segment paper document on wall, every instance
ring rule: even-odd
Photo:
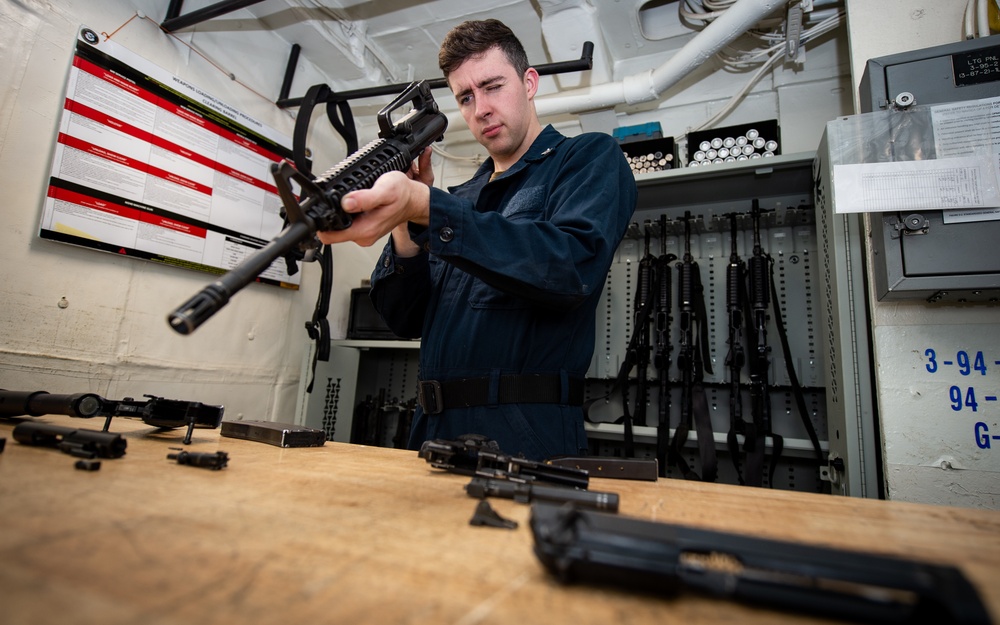
[[[41,238],[168,265],[218,274],[233,269],[264,246],[283,229],[282,204],[270,167],[292,156],[290,138],[141,56],[86,27],[81,27],[67,81],[38,233]],[[284,259],[277,259],[256,277],[257,282],[298,290],[302,274],[290,271]]]
[[[989,146],[994,156],[993,173],[1000,173],[1000,98],[990,98],[980,100],[959,102],[934,106],[932,110],[933,127],[938,158],[963,155],[975,152],[981,146]],[[944,224],[969,221],[1000,220],[1000,202],[988,202],[991,208],[972,210],[957,210],[947,211],[942,215]]]
[[[839,146],[833,153],[833,183],[836,196],[835,211],[842,213],[942,210],[945,223],[1000,219],[1000,97],[980,100],[875,112],[836,120],[828,125],[829,140]]]
[[[982,208],[1000,206],[1000,197],[995,172],[996,165],[979,157],[960,157],[920,161],[842,165],[835,167],[834,181],[837,200],[836,207],[838,213],[877,212],[914,210]]]

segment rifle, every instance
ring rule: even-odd
[[[395,99],[378,112],[379,137],[315,179],[300,172],[287,160],[272,165],[271,170],[286,213],[287,225],[274,239],[168,315],[168,323],[178,333],[189,334],[226,305],[233,295],[254,280],[276,260],[297,248],[306,254],[320,246],[315,233],[322,231],[347,229],[353,218],[340,207],[341,199],[351,191],[370,188],[381,175],[390,171],[406,171],[424,149],[442,137],[447,127],[447,117],[439,111],[428,84],[421,81],[412,83]],[[411,101],[414,107],[394,124],[391,114]],[[301,200],[292,192],[291,181],[299,184]]]
[[[640,354],[644,354],[642,366],[637,374],[641,387],[636,402],[637,413],[640,412],[644,426],[645,420],[646,383],[649,350],[648,323],[651,307],[654,297],[650,292],[653,281],[651,275],[653,260],[649,252],[649,221],[646,222],[645,253],[639,264],[636,293],[633,302],[633,326],[623,359],[615,380],[615,388],[621,393],[623,414],[615,423],[623,423],[624,454],[628,459],[635,456],[633,425],[633,419],[629,403],[629,376],[633,367],[639,366]],[[633,232],[637,237],[639,230],[638,223],[632,222],[625,236],[632,238]]]
[[[748,269],[750,318],[753,324],[753,348],[751,352],[749,365],[751,410],[755,440],[747,454],[746,478],[748,484],[759,487],[762,483],[764,449],[767,435],[772,437],[772,456],[769,471],[769,484],[773,486],[773,476],[783,448],[783,438],[773,433],[769,392],[769,356],[770,348],[767,341],[768,308],[770,304],[770,257],[764,253],[761,245],[760,226],[761,211],[758,199],[753,199],[751,214],[753,225],[753,254],[747,262]]]
[[[559,504],[570,504],[580,507],[615,512],[619,509],[619,497],[618,493],[592,491],[563,486],[516,482],[479,477],[474,477],[465,488],[468,496],[480,499],[495,497],[511,499],[520,503],[531,503],[537,501],[544,501]]]
[[[220,470],[226,467],[228,463],[228,453],[223,451],[218,451],[213,453],[207,452],[192,452],[180,451],[178,454],[167,454],[167,460],[175,460],[177,464],[185,465],[213,470]]]
[[[680,339],[680,345],[677,363],[682,376],[681,393],[680,421],[673,438],[670,452],[673,463],[677,465],[687,479],[700,479],[683,458],[683,449],[690,429],[693,423],[696,428],[704,481],[714,481],[717,473],[714,445],[714,439],[707,402],[702,384],[704,371],[711,373],[711,364],[703,358],[702,350],[707,340],[707,327],[703,291],[698,264],[694,262],[691,250],[691,212],[686,210],[683,219],[685,227],[685,251],[681,262],[677,264],[679,275],[678,287]],[[699,341],[698,332],[703,336]]]
[[[607,583],[669,596],[688,589],[717,597],[856,622],[988,624],[991,619],[976,589],[957,567],[893,557],[754,537],[621,516],[563,505],[534,503],[530,521],[535,543],[534,552],[544,566],[562,582]]]
[[[57,414],[80,418],[105,417],[105,422],[102,432],[108,432],[113,417],[136,418],[151,426],[169,429],[188,426],[183,442],[190,445],[193,427],[214,429],[220,426],[224,412],[224,406],[205,405],[199,402],[166,399],[147,394],[148,401],[139,401],[129,398],[118,400],[109,400],[92,393],[64,394],[51,394],[44,391],[29,392],[0,390],[0,417],[41,416],[48,414]]]
[[[670,265],[677,257],[666,252],[666,243],[667,231],[665,214],[661,214],[659,220],[660,254],[656,260],[654,273],[656,282],[656,304],[654,330],[655,340],[654,365],[657,371],[658,383],[658,405],[657,458],[660,476],[665,478],[667,466],[667,454],[669,443],[670,409],[671,405],[669,372],[672,348],[670,341],[670,333],[672,301],[672,273]]]
[[[726,298],[728,322],[728,342],[729,348],[725,361],[730,377],[730,429],[727,435],[727,444],[740,485],[745,483],[740,469],[738,435],[744,435],[744,447],[749,453],[756,441],[755,434],[747,432],[747,424],[743,421],[740,376],[745,363],[745,355],[743,345],[743,330],[745,290],[744,279],[745,266],[738,253],[737,240],[737,213],[729,214],[731,230],[731,253],[726,276]]]
[[[416,399],[410,399],[404,404],[398,405],[398,414],[395,426],[395,433],[392,439],[393,447],[399,449],[406,449],[413,418],[416,406]]]
[[[124,455],[128,442],[121,435],[101,431],[73,428],[33,422],[23,422],[15,426],[12,437],[19,442],[26,445],[53,447],[62,452],[78,458],[92,459],[97,457],[106,458],[118,458]]]
[[[431,466],[459,474],[524,483],[542,483],[586,489],[589,483],[588,471],[566,466],[558,466],[506,455],[501,452],[497,443],[482,436],[469,434],[455,440],[439,439],[424,441],[419,452],[419,457],[425,459]]]
[[[636,292],[633,304],[633,332],[639,337],[634,343],[636,373],[637,377],[637,394],[635,407],[634,424],[641,426],[646,426],[648,383],[648,370],[650,355],[649,324],[650,318],[649,311],[655,296],[654,292],[655,266],[656,258],[650,253],[651,223],[647,220],[645,224],[645,240],[644,255],[640,261],[638,267]]]

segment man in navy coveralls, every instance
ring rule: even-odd
[[[579,455],[588,449],[583,416],[583,381],[594,351],[596,310],[610,265],[635,209],[637,192],[634,177],[616,141],[608,134],[586,133],[570,138],[539,122],[534,104],[540,78],[515,35],[498,20],[468,21],[451,30],[440,48],[439,63],[466,123],[490,155],[470,180],[446,191],[434,188],[429,149],[420,156],[408,174],[393,172],[383,175],[371,189],[352,192],[343,198],[342,209],[355,215],[350,229],[319,234],[324,243],[352,240],[369,246],[390,231],[391,236],[372,274],[371,298],[388,326],[399,336],[420,339],[421,406],[414,416],[409,445],[416,450],[427,439],[454,439],[465,434],[479,434],[496,441],[503,453],[539,460],[558,455]]]

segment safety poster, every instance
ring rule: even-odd
[[[281,204],[271,173],[271,163],[291,156],[290,139],[111,41],[101,42],[96,32],[84,27],[79,30],[76,50],[69,75],[40,228],[41,238],[218,274],[233,268],[279,233],[282,227]],[[281,258],[260,276],[259,281],[297,289],[300,273],[290,276]]]

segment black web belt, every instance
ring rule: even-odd
[[[545,403],[575,405],[582,405],[584,394],[584,381],[579,378],[571,378],[567,380],[568,386],[565,400],[563,396],[563,386],[560,376],[527,374],[519,375],[512,374],[499,376],[495,397],[491,397],[491,377],[466,378],[440,381],[435,380],[419,381],[418,386],[418,401],[425,414],[437,414],[447,409],[500,404],[523,403]]]

